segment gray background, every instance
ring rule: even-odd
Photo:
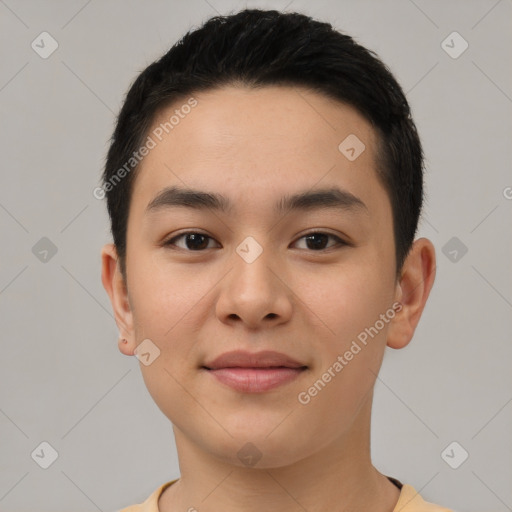
[[[170,422],[153,403],[141,377],[138,359],[124,356],[117,350],[117,331],[109,301],[100,281],[100,248],[111,239],[104,202],[94,198],[114,120],[128,86],[141,70],[166,51],[189,28],[198,26],[208,17],[249,6],[300,11],[330,22],[376,52],[391,68],[407,93],[427,156],[427,198],[418,236],[430,237],[437,249],[437,279],[412,344],[400,351],[388,350],[375,392],[372,453],[377,469],[416,487],[426,499],[463,511],[512,510],[512,393],[511,378],[512,238],[511,221],[512,47],[512,1],[315,1],[238,2],[225,0],[154,1],[24,1],[0,0],[0,44],[3,62],[0,75],[1,145],[0,225],[2,236],[0,263],[1,363],[0,408],[0,511],[111,511],[146,499],[161,483],[180,476]],[[452,469],[440,455],[455,440],[470,456],[458,469]],[[53,54],[44,60],[30,45],[46,30],[60,45]],[[457,59],[447,54],[441,43],[455,30],[470,44]],[[42,469],[31,455],[46,440],[59,454],[49,469]],[[52,241],[58,252],[44,256],[45,237]],[[461,447],[449,452],[452,464],[462,457]],[[459,51],[461,40],[447,40],[453,51]]]

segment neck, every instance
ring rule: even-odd
[[[392,512],[398,499],[400,492],[395,485],[373,467],[370,455],[370,426],[371,398],[363,407],[349,432],[305,458],[286,466],[262,468],[255,467],[247,468],[226,463],[203,451],[174,425],[175,438],[180,462],[181,478],[164,492],[158,503],[160,512],[173,512],[177,510],[200,510],[205,512],[222,510],[226,512],[277,510],[281,512],[295,512],[301,509],[313,512],[329,510],[340,512],[351,510],[371,509],[377,512]]]

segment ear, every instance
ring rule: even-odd
[[[114,244],[106,244],[102,249],[101,253],[102,263],[102,282],[104,287],[110,298],[116,322],[120,332],[119,349],[124,355],[134,355],[134,350],[136,346],[133,325],[133,315],[128,296],[127,288],[121,273],[117,252],[116,248]],[[126,339],[128,343],[123,343],[121,339]]]
[[[404,264],[399,282],[397,283],[395,300],[401,303],[401,309],[396,308],[397,313],[391,322],[388,330],[387,345],[392,348],[397,349],[405,347],[412,338],[421,316],[435,279],[436,264],[435,249],[431,241],[425,238],[420,238],[414,242]]]

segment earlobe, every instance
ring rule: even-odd
[[[135,345],[134,343],[130,343],[126,338],[120,337],[118,341],[118,345],[119,349],[124,355],[133,356],[134,354]]]
[[[118,343],[120,351],[127,355],[133,355],[135,344],[133,328],[133,315],[129,301],[126,285],[120,271],[119,262],[116,248],[114,244],[106,244],[102,249],[101,253],[102,263],[102,282],[105,289],[110,298],[116,323],[120,331],[120,339]],[[125,343],[121,342],[124,339],[128,341]]]
[[[411,340],[422,314],[435,279],[436,260],[435,255],[435,249],[431,241],[425,238],[420,238],[414,242],[404,264],[401,277],[397,287],[395,300],[401,303],[402,307],[390,324],[388,331],[387,344],[390,348],[399,349],[405,347]]]

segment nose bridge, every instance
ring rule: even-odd
[[[269,250],[268,247],[265,249],[258,241],[254,236],[248,236],[243,239],[241,243],[237,246],[235,251],[238,255],[245,263],[249,265],[260,259],[264,252]],[[260,242],[263,237],[259,236]]]
[[[257,239],[253,236],[248,236],[235,248],[234,265],[234,277],[236,282],[241,285],[245,294],[254,295],[257,293],[270,293],[275,276],[270,267],[270,253],[271,249],[259,243]],[[261,235],[258,239],[262,240]]]
[[[285,285],[276,276],[276,261],[271,252],[258,242],[254,236],[248,236],[236,247],[232,260],[232,269],[225,282],[217,305],[218,315],[224,319],[237,317],[246,323],[255,326],[265,319],[280,317],[282,320],[290,314],[291,307]]]

